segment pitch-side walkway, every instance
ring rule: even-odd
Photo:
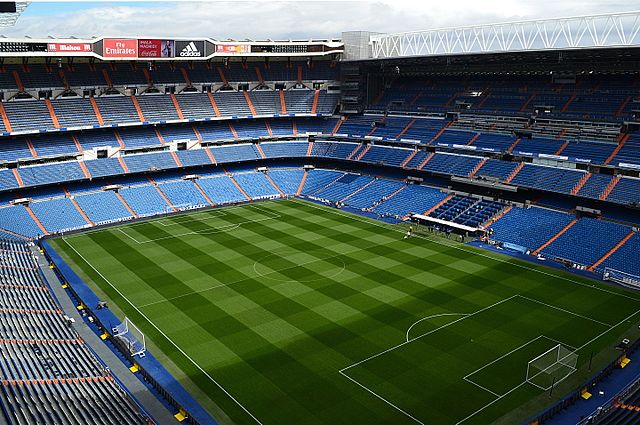
[[[158,424],[170,424],[178,422],[162,403],[142,384],[122,362],[88,326],[71,300],[59,283],[57,276],[49,267],[48,261],[34,246],[33,251],[40,267],[63,311],[67,315],[75,320],[74,328],[80,336],[90,347],[110,370],[113,375],[119,380]]]
[[[623,369],[614,369],[611,375],[589,390],[594,395],[588,400],[584,400],[580,399],[574,404],[562,412],[551,418],[547,423],[551,425],[574,425],[583,419],[588,417],[628,385],[640,377],[640,351],[636,351],[630,355],[631,361],[628,366]],[[599,396],[599,391],[603,391],[604,396]]]

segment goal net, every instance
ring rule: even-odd
[[[576,368],[578,356],[576,352],[560,344],[559,344],[529,361],[527,369],[527,382],[543,390],[548,390],[552,387],[565,379],[577,370]]]
[[[607,280],[616,282],[622,285],[637,289],[640,289],[640,276],[638,276],[610,268],[605,268],[603,275],[603,280]]]
[[[121,341],[127,346],[129,353],[133,356],[139,355],[141,357],[145,356],[146,347],[145,336],[126,316],[124,321],[112,329],[113,335],[115,337]]]

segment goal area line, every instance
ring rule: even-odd
[[[553,343],[562,345],[569,348],[573,351],[576,351],[576,347],[564,343],[553,338],[548,337],[545,335],[540,335],[516,347],[510,351],[464,376],[462,379],[492,394],[497,397],[501,398],[510,392],[515,388],[521,386],[526,382],[544,390],[546,389],[539,386],[525,378],[523,382],[510,389],[505,393],[500,394],[485,387],[480,383],[474,381],[471,377],[477,373],[498,362],[506,358],[512,354],[537,341],[543,338]]]
[[[472,376],[523,348],[543,338],[555,344],[560,344],[576,352],[625,321],[625,319],[614,325],[602,322],[598,320],[523,295],[515,294],[474,312],[465,315],[428,332],[412,338],[343,368],[338,371],[343,376],[358,386],[403,414],[416,423],[425,424],[411,413],[401,408],[357,379],[347,373],[351,369],[406,345],[414,342],[456,323],[463,321],[479,313],[484,312],[504,303],[519,298],[530,302],[537,303],[580,319],[594,323],[606,328],[581,346],[576,347],[542,334],[528,341],[462,377],[461,379],[481,390],[492,395],[495,399],[456,422],[455,425],[461,424],[487,408],[525,385],[529,384],[541,390],[546,389],[532,383],[524,375],[522,382],[502,393],[491,390],[473,380]]]

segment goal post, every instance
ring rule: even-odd
[[[560,344],[556,345],[528,362],[526,381],[535,386],[543,390],[549,390],[554,385],[562,381],[572,374],[577,370],[577,364],[578,354],[574,351]]]
[[[124,321],[112,328],[113,336],[125,344],[130,354],[133,356],[139,355],[141,357],[145,357],[146,347],[146,343],[145,336],[138,327],[133,324],[126,316]]]

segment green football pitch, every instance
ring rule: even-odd
[[[618,354],[613,345],[639,325],[640,295],[439,238],[405,237],[402,228],[299,200],[282,200],[189,213],[53,239],[52,244],[99,295],[107,298],[118,315],[131,319],[146,335],[149,347],[221,423],[278,425],[289,424],[459,424],[518,423],[552,401],[548,393],[555,378],[554,396],[561,396]],[[577,366],[553,359],[548,370],[527,379],[528,364],[534,358],[549,359],[558,347],[578,354]]]

